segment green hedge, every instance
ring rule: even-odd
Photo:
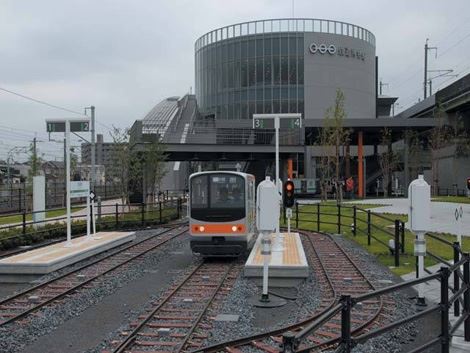
[[[20,246],[31,245],[49,239],[57,239],[66,236],[66,223],[62,222],[55,222],[41,226],[36,229],[31,225],[27,226],[24,233],[21,227],[3,231],[0,231],[0,250],[6,250]],[[141,212],[123,213],[119,215],[117,225],[115,216],[107,216],[101,217],[101,221],[97,221],[97,231],[123,230],[128,229],[133,229],[151,226],[160,224],[159,211],[151,210],[144,214],[145,220],[142,224],[142,216]],[[72,236],[76,236],[86,234],[86,220],[72,220]],[[168,222],[177,218],[176,208],[162,209],[162,223]]]

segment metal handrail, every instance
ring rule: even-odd
[[[271,33],[298,32],[311,32],[337,34],[351,37],[363,40],[375,47],[375,37],[371,32],[364,28],[356,25],[340,21],[310,18],[282,18],[280,19],[271,19],[243,22],[219,28],[211,31],[198,38],[195,43],[195,51],[198,51],[204,47],[224,40],[246,36]]]

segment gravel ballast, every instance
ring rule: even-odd
[[[67,352],[74,353],[82,352],[97,353],[109,347],[110,342],[119,337],[119,332],[129,330],[129,324],[143,314],[151,301],[158,299],[171,284],[179,281],[186,271],[201,259],[191,255],[186,237],[171,241],[160,249],[145,256],[124,271],[117,271],[98,287],[93,287],[73,295],[60,305],[56,305],[43,309],[40,316],[32,318],[27,326],[10,325],[0,330],[0,351],[31,353],[42,352],[41,347],[48,347],[47,352],[56,353],[62,352],[67,341],[67,336],[73,337],[73,331],[84,329],[81,334],[86,335],[87,330],[91,333],[96,329],[89,327],[93,320],[101,323],[98,331],[90,339],[78,338],[67,346]],[[205,346],[290,325],[308,317],[320,305],[320,293],[315,273],[310,271],[309,277],[296,288],[270,288],[271,295],[278,294],[289,298],[286,305],[280,308],[268,309],[254,307],[250,302],[261,295],[261,289],[253,282],[243,277],[242,273],[237,277],[223,303],[217,306],[217,312],[211,311],[211,317],[219,314],[238,315],[238,321],[213,321]],[[333,235],[334,239],[343,247],[377,289],[401,281],[364,249],[357,244],[341,236]],[[418,341],[421,335],[418,330],[419,324],[411,323],[367,342],[354,348],[353,352],[399,352]],[[392,303],[392,310],[387,312],[388,317],[383,320],[387,323],[416,313],[412,289],[388,295],[386,299]],[[138,231],[139,238],[154,234],[155,230]],[[162,284],[153,283],[152,290],[148,289],[145,281],[160,280]],[[121,320],[111,323],[105,322],[106,317]],[[130,304],[133,294],[141,299]],[[117,309],[121,311],[119,315],[111,312]],[[173,265],[175,261],[181,261],[179,266]],[[158,275],[160,269],[166,273]],[[147,289],[146,295],[141,294]]]
[[[0,328],[0,352],[19,352],[25,348],[24,352],[38,352],[37,344],[31,344],[40,338],[46,341],[47,352],[54,352],[54,343],[49,347],[47,343],[55,342],[54,331],[63,326],[68,320],[72,320],[78,317],[88,308],[95,309],[103,299],[158,268],[161,261],[169,256],[169,252],[182,249],[187,246],[186,235],[166,243],[162,247],[151,252],[125,266],[125,270],[119,269],[110,273],[104,280],[100,280],[99,286],[92,285],[88,288],[79,290],[62,300],[59,305],[46,306],[39,311],[37,315],[30,315],[26,324],[15,322]],[[95,259],[107,255],[103,253],[45,277],[50,278],[57,276],[64,271],[69,271],[76,266],[80,266]],[[164,229],[150,229],[136,232],[137,240],[162,232]],[[99,322],[100,316],[100,310],[95,310],[94,314]],[[93,331],[100,328],[89,327],[83,329]],[[77,347],[76,352],[82,352],[84,347]],[[83,336],[81,344],[86,344],[87,340]],[[57,347],[57,352],[61,352],[62,347]],[[55,340],[60,341],[64,333]],[[85,337],[87,332],[81,332]],[[122,306],[126,306],[125,302]]]

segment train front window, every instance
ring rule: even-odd
[[[240,220],[244,218],[246,214],[245,207],[245,182],[244,178],[238,175],[221,173],[215,174],[204,174],[196,176],[191,179],[190,212],[190,217],[196,220],[214,222],[226,222]]]
[[[202,175],[192,178],[191,185],[191,208],[208,208],[208,195],[207,176]]]
[[[235,175],[215,175],[210,177],[210,208],[243,208],[245,203],[244,196],[244,179]]]

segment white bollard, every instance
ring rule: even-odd
[[[414,247],[414,255],[418,257],[417,279],[425,276],[424,269],[424,258],[426,255],[426,248],[425,233],[430,222],[430,186],[424,179],[424,175],[419,175],[417,179],[410,183],[408,191],[409,199],[409,222],[411,230],[416,233],[416,237]],[[417,306],[426,306],[424,294],[424,284],[418,284],[418,295]]]
[[[263,257],[263,289],[260,301],[265,303],[270,301],[268,291],[269,283],[268,285],[269,266],[271,251],[271,233],[275,230],[278,223],[280,214],[278,201],[279,197],[275,184],[271,181],[269,177],[265,177],[267,178],[259,184],[257,190],[257,216],[256,221],[258,230],[261,235],[261,253]]]
[[[261,300],[263,302],[269,302],[268,286],[269,270],[269,265],[271,254],[271,232],[262,232],[262,248],[261,253],[263,256],[263,284]]]

